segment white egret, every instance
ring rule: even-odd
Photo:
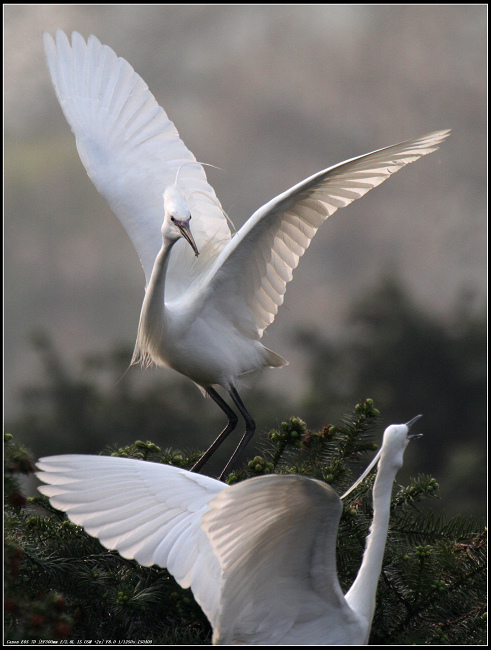
[[[447,137],[449,130],[438,131],[352,159],[316,173],[268,202],[254,213],[233,238],[226,217],[202,167],[180,139],[177,130],[131,65],[91,35],[86,43],[80,34],[73,32],[71,45],[66,35],[58,29],[55,40],[45,32],[44,43],[51,78],[63,112],[74,133],[79,154],[91,180],[124,225],[139,256],[146,278],[146,292],[142,307],[133,360],[170,367],[193,380],[225,413],[229,423],[193,468],[197,472],[239,422],[236,414],[214,387],[223,386],[246,422],[245,434],[221,475],[230,470],[255,431],[255,423],[236,390],[239,377],[265,367],[280,367],[287,361],[261,344],[262,333],[274,320],[292,273],[322,222],[339,208],[351,203],[407,164],[431,152]],[[190,245],[178,242],[184,237]]]
[[[105,546],[142,565],[166,567],[183,588],[189,587],[212,625],[214,644],[322,645],[367,644],[375,607],[375,594],[381,570],[388,529],[392,487],[397,471],[402,467],[404,451],[412,435],[407,432],[418,417],[405,424],[389,426],[385,431],[380,451],[355,486],[378,461],[378,470],[373,489],[373,519],[360,570],[349,591],[343,595],[336,573],[336,535],[342,508],[340,497],[330,486],[320,481],[297,475],[269,475],[253,478],[231,486],[212,478],[167,465],[116,457],[79,455],[64,455],[40,458],[37,475],[45,484],[38,489],[48,496],[53,507],[65,511],[72,522],[81,526]]]

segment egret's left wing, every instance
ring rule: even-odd
[[[435,132],[352,159],[319,172],[278,196],[255,212],[220,254],[203,283],[201,290],[203,309],[222,310],[237,328],[251,337],[260,337],[267,326],[271,324],[284,298],[287,283],[291,280],[293,272],[320,225],[339,208],[345,207],[368,192],[404,166],[436,150],[438,145],[448,136],[449,130]]]
[[[66,512],[72,522],[83,527],[87,533],[97,538],[107,549],[115,549],[125,558],[134,559],[143,566],[157,565],[166,568],[183,588],[191,587],[196,599],[211,622],[216,615],[219,595],[219,567],[207,538],[201,529],[201,516],[209,509],[208,502],[228,486],[215,479],[168,465],[112,456],[62,455],[42,458],[37,463],[39,479],[48,484],[37,489],[49,498],[54,507]]]

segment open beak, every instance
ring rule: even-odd
[[[409,430],[413,424],[422,417],[422,415],[418,415],[408,422],[407,421],[406,426],[407,426]],[[423,436],[423,434],[421,433],[418,433],[414,434],[408,434],[407,438],[410,439],[415,439]]]
[[[196,256],[198,256],[199,252],[195,242],[189,226],[189,221],[177,221],[176,219],[175,223],[179,229],[183,238],[185,238],[191,246]]]

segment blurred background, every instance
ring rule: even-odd
[[[438,151],[411,165],[349,207],[335,213],[319,231],[295,273],[275,322],[265,333],[264,344],[289,360],[290,366],[250,379],[241,394],[258,424],[258,438],[290,415],[299,415],[313,429],[335,422],[361,398],[372,397],[383,415],[376,441],[385,426],[424,414],[420,428],[426,435],[408,449],[407,473],[429,472],[441,483],[441,507],[448,513],[484,513],[486,488],[486,320],[487,8],[483,5],[328,5],[44,5],[4,5],[5,29],[5,422],[8,429],[37,456],[55,453],[97,453],[105,446],[149,439],[164,447],[205,448],[224,425],[221,412],[188,380],[169,370],[129,368],[144,290],[143,270],[124,230],[88,178],[76,152],[75,141],[55,97],[44,60],[41,32],[60,29],[95,35],[133,65],[168,114],[197,159],[220,167],[223,171],[207,168],[208,179],[238,229],[260,205],[313,173],[341,161],[435,130],[451,128],[453,133]],[[237,441],[236,436],[217,463],[222,464]]]

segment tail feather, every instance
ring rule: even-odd
[[[265,357],[266,362],[269,367],[280,367],[288,364],[289,362],[279,355],[272,351],[267,348],[263,348],[266,354]]]

